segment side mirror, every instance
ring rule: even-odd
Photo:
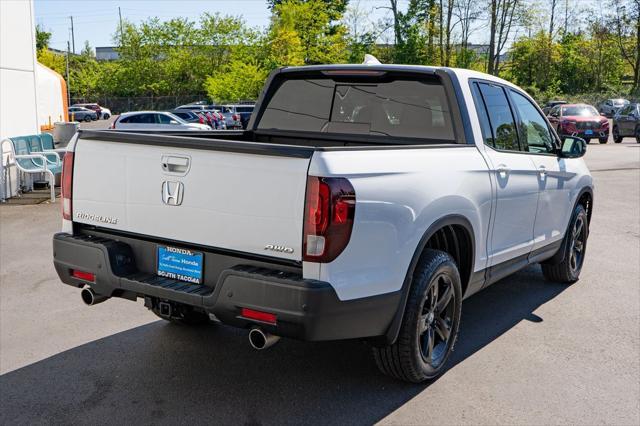
[[[562,147],[559,154],[559,157],[564,158],[579,158],[584,156],[586,152],[587,148],[587,144],[583,139],[576,137],[566,137],[562,143]]]

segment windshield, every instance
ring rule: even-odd
[[[270,99],[257,128],[266,129],[285,130],[362,135],[399,137],[454,142],[455,138],[447,98],[443,85],[436,78],[427,78],[423,80],[405,79],[365,82],[335,81],[329,78],[320,78],[284,80]]]
[[[598,116],[599,114],[595,108],[587,105],[583,105],[581,106],[568,106],[562,108],[562,116]]]

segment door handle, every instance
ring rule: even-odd
[[[510,170],[506,165],[502,164],[501,164],[497,167],[496,171],[499,176],[499,177],[503,179],[507,177],[510,171]]]
[[[190,162],[190,158],[181,156],[169,155],[163,155],[161,161],[161,167],[164,172],[179,174],[185,174],[189,170]]]
[[[538,169],[538,172],[541,179],[544,179],[546,176],[546,170],[545,166],[541,165]]]

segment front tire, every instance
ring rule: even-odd
[[[584,138],[584,139],[587,145],[588,144],[589,144],[591,139],[589,138]]]
[[[586,252],[587,241],[589,232],[589,228],[587,213],[585,209],[582,205],[577,205],[573,212],[572,219],[565,234],[563,261],[557,264],[541,264],[543,275],[549,281],[570,284],[578,281]]]
[[[455,261],[445,252],[427,249],[422,256],[414,272],[406,306],[398,337],[395,343],[381,348],[372,348],[376,364],[382,373],[401,380],[416,383],[435,379],[444,372],[447,360],[454,348],[458,333],[460,321],[462,294],[461,281]]]
[[[614,126],[612,133],[614,143],[621,143],[623,139],[620,135],[619,130],[617,126]]]
[[[639,143],[640,143],[640,126],[636,128],[635,134],[636,142]]]

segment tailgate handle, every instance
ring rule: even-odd
[[[185,174],[188,172],[190,164],[190,158],[185,156],[163,155],[161,163],[162,169],[165,173],[180,174]]]

